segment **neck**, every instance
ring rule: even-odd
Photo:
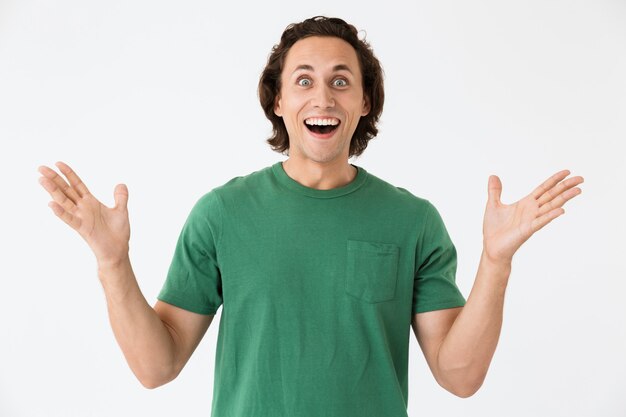
[[[357,169],[346,160],[341,163],[335,162],[326,164],[308,160],[306,161],[300,161],[290,158],[282,163],[283,168],[289,177],[306,187],[322,190],[326,190],[341,187],[346,185],[353,181],[357,173]]]

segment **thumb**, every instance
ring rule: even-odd
[[[488,185],[488,204],[501,204],[500,197],[501,199],[502,184],[498,176],[494,175],[490,175]]]
[[[125,210],[127,209],[128,193],[128,187],[124,184],[117,184],[114,190],[115,209],[120,209]]]

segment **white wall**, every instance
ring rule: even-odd
[[[38,183],[37,166],[62,160],[72,165],[97,197],[110,206],[114,184],[125,182],[130,189],[131,258],[143,292],[152,304],[164,280],[180,229],[193,203],[205,192],[235,176],[246,174],[284,158],[263,143],[270,130],[255,96],[258,77],[271,48],[287,24],[318,14],[337,15],[365,30],[385,69],[387,100],[380,133],[362,157],[351,161],[376,175],[432,201],[441,212],[459,252],[458,284],[468,296],[481,252],[482,224],[488,176],[497,173],[503,182],[503,201],[512,204],[560,168],[585,177],[582,194],[565,206],[566,213],[531,238],[516,255],[508,292],[501,340],[484,387],[472,398],[461,400],[437,387],[412,339],[409,416],[626,416],[626,288],[624,203],[626,152],[626,7],[625,1],[436,1],[363,3],[326,1],[308,2],[173,2],[132,0],[112,2],[0,0],[0,167],[2,179],[0,313],[0,416],[209,415],[219,315],[179,379],[154,391],[143,389],[129,370],[109,328],[104,297],[96,275],[94,258],[84,241],[48,209],[49,196]]]

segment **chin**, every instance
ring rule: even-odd
[[[306,156],[307,158],[308,159],[318,163],[327,163],[335,161],[339,159],[341,159],[341,154],[310,154]]]

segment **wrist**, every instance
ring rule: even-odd
[[[126,254],[120,258],[104,259],[97,259],[97,267],[98,273],[100,277],[112,274],[113,273],[118,273],[126,269],[130,266],[130,262],[128,254]]]
[[[487,250],[487,247],[484,241],[483,243],[483,247],[481,257],[481,263],[486,263],[494,267],[501,268],[506,267],[510,267],[512,263],[512,259],[513,255],[503,255],[502,253],[496,254],[491,251]]]
[[[512,265],[512,258],[495,258],[491,257],[483,250],[481,257],[481,261],[480,259],[481,264],[484,264],[489,267],[499,269],[510,269]]]
[[[485,277],[489,277],[493,283],[502,285],[506,288],[512,267],[512,259],[494,259],[489,257],[487,253],[483,251],[480,260],[479,269]]]
[[[106,296],[108,302],[118,303],[124,301],[131,292],[136,283],[129,258],[125,258],[103,261],[98,261],[98,277]]]
[[[131,262],[127,252],[122,255],[112,258],[100,258],[96,257],[96,261],[98,265],[98,271],[103,270],[118,269]]]

